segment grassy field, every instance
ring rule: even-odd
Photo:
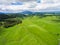
[[[0,34],[0,45],[58,45],[59,44],[59,40],[60,36],[59,37],[60,31],[60,22],[55,22],[51,20],[56,20],[56,17],[55,16],[49,17],[40,18],[35,16],[33,17],[28,17],[24,19],[23,18],[23,23],[21,24],[19,24],[15,26],[8,28],[2,28],[1,26],[0,31],[1,29]]]

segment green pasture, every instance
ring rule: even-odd
[[[19,24],[9,28],[6,28],[0,27],[0,45],[58,45],[60,41],[59,42],[60,34],[59,36],[60,32],[60,22],[52,21],[58,19],[54,16],[50,17],[50,16],[42,18],[41,18],[37,16],[32,16],[34,17],[27,17],[22,20],[22,24]]]

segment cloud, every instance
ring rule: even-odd
[[[35,0],[0,0],[0,4],[9,4],[13,2],[28,2],[37,1]]]
[[[35,1],[37,0],[17,0],[23,2]]]
[[[60,0],[41,0],[41,3],[60,3]]]
[[[16,13],[17,12],[21,12],[26,10],[34,12],[47,11],[59,11],[60,9],[60,2],[59,4],[60,0],[41,0],[41,2],[40,3],[36,2],[40,0],[34,1],[36,0],[34,0],[31,2],[26,2],[22,0],[18,0],[21,1],[25,2],[22,4],[24,5],[17,5],[19,4],[15,5],[0,5],[0,12],[12,12]],[[26,0],[26,1],[27,1],[28,0]],[[14,1],[14,3],[15,3],[15,2]]]
[[[32,2],[30,3],[25,3],[22,5],[0,5],[0,10],[4,11],[8,10],[7,11],[9,10],[10,11],[17,11],[28,10],[30,8],[35,8],[36,5],[34,1],[34,3]],[[32,5],[32,3],[33,3],[33,4]]]

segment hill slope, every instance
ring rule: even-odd
[[[55,19],[57,18],[53,17],[47,17],[39,19],[39,18],[35,16],[33,17],[29,17],[24,19],[22,24],[17,25],[13,27],[2,29],[5,30],[0,36],[0,44],[3,45],[58,45],[58,40],[59,36],[58,38],[56,34],[59,33],[60,33],[59,29],[60,30],[59,26],[60,28],[60,24],[58,23],[56,23],[50,20]]]

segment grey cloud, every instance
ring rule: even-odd
[[[19,1],[23,2],[32,1],[37,1],[35,0],[0,0],[1,4],[3,2],[8,2],[6,3],[11,2],[15,2],[13,1],[17,2]]]
[[[35,1],[37,0],[0,0],[0,4],[9,4],[13,2],[26,2]]]
[[[37,1],[35,0],[18,0],[23,2],[32,1]]]

